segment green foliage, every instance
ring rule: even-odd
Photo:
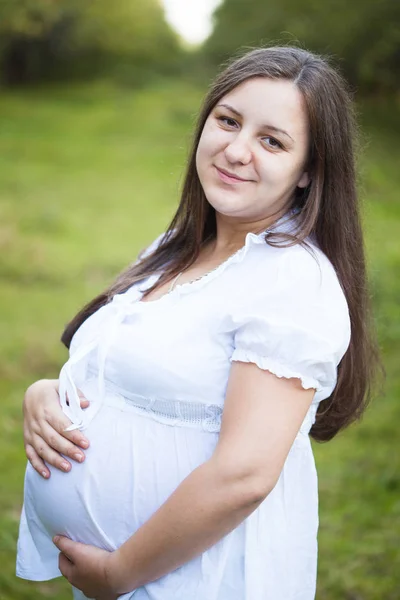
[[[60,8],[55,3],[51,3],[47,0],[1,0],[0,5],[1,16],[0,25],[0,29],[2,36],[12,33],[16,35],[25,35],[33,37],[40,37],[59,20]]]
[[[52,79],[105,71],[116,65],[125,65],[129,68],[145,66],[151,70],[156,66],[171,69],[178,57],[178,46],[177,37],[165,22],[163,12],[158,0],[112,0],[61,0],[54,2],[47,0],[0,0],[0,54],[2,61],[3,81],[14,83],[39,80],[45,78]]]
[[[241,46],[254,46],[280,42],[291,44],[299,43],[309,49],[324,54],[333,55],[340,63],[342,69],[352,84],[373,92],[392,92],[399,89],[400,63],[400,3],[395,0],[328,0],[324,2],[316,0],[248,0],[225,0],[217,9],[214,15],[215,28],[205,45],[204,54],[214,65],[226,59]]]
[[[136,93],[105,85],[56,87],[47,90],[4,93],[0,99],[0,151],[3,158],[0,168],[0,312],[1,316],[0,361],[2,416],[0,423],[0,600],[70,599],[70,593],[63,581],[33,584],[14,578],[15,547],[22,494],[25,460],[23,448],[21,404],[24,390],[32,381],[41,377],[55,377],[67,353],[58,340],[64,324],[83,303],[95,295],[165,227],[177,203],[179,182],[186,155],[193,116],[202,94],[198,89],[178,82],[151,86]],[[320,481],[320,515],[318,600],[398,600],[400,585],[400,529],[398,425],[400,419],[399,328],[400,268],[400,211],[398,197],[400,181],[398,141],[395,132],[400,116],[394,105],[374,103],[362,106],[365,149],[361,164],[369,263],[379,336],[388,375],[386,394],[372,404],[361,424],[350,428],[326,445],[314,445]]]

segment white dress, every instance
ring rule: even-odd
[[[327,398],[335,387],[338,365],[349,344],[350,322],[346,301],[331,262],[313,245],[313,253],[299,245],[277,249],[266,244],[263,236],[249,233],[244,246],[217,269],[196,282],[178,285],[172,292],[155,301],[141,302],[142,293],[157,280],[157,274],[134,286],[95,313],[79,328],[72,341],[69,360],[60,373],[60,394],[63,408],[77,428],[83,428],[91,443],[86,460],[66,474],[53,468],[50,480],[43,480],[28,463],[25,480],[25,492],[18,544],[17,575],[30,580],[48,580],[59,576],[58,551],[51,541],[55,533],[111,550],[117,548],[151,517],[189,473],[212,456],[217,443],[231,361],[252,362],[282,378],[299,377],[304,388],[316,388],[314,400],[294,442],[274,490],[249,517],[207,551],[168,574],[123,596],[138,600],[314,600],[316,583],[318,511],[317,478],[309,434],[319,402]],[[75,387],[80,387],[92,404],[86,411],[80,410]]]

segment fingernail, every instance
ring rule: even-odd
[[[44,478],[48,478],[48,473],[46,471],[42,471],[41,474]]]
[[[86,440],[82,440],[80,443],[81,446],[85,448],[87,448],[89,444],[88,443]]]
[[[58,536],[54,536],[53,539],[53,541],[55,544],[59,542],[58,541],[60,540],[60,537]]]
[[[69,463],[65,462],[61,463],[61,468],[65,471],[69,471],[70,467]]]
[[[76,461],[81,462],[83,461],[83,456],[81,454],[77,453],[73,455],[75,456],[74,457]]]

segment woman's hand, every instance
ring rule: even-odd
[[[117,591],[119,577],[118,572],[118,559],[117,552],[110,552],[93,546],[75,542],[63,536],[56,536],[52,539],[54,543],[60,551],[59,560],[59,568],[64,577],[75,587],[82,591],[87,598],[92,598],[96,600],[115,600],[122,593]]]
[[[39,380],[30,386],[26,391],[23,404],[24,420],[24,441],[27,458],[38,473],[45,478],[50,478],[50,471],[44,461],[67,473],[71,468],[71,464],[61,454],[79,462],[84,460],[85,456],[81,449],[87,449],[90,443],[78,429],[67,433],[65,429],[72,423],[61,409],[58,392],[58,380]],[[81,407],[86,408],[89,403],[82,395]]]

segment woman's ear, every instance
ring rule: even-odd
[[[309,171],[304,171],[297,185],[297,187],[302,188],[306,188],[309,184],[311,180],[310,176],[308,172]]]

